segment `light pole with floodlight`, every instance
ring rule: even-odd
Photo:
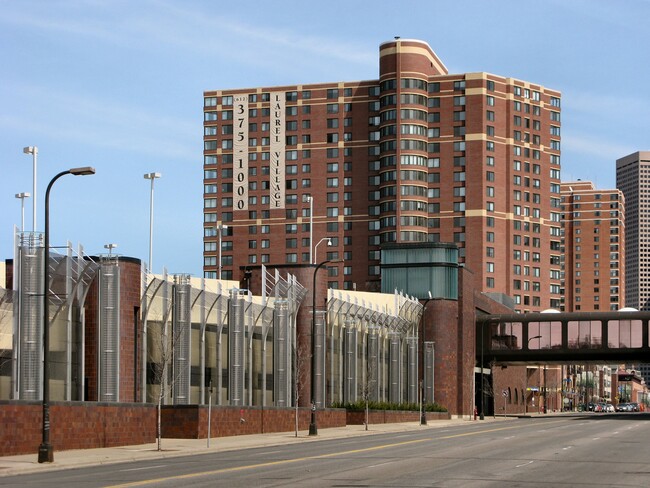
[[[118,247],[118,245],[114,243],[104,244],[104,248],[108,249],[109,255],[110,257],[112,254],[112,250],[117,247]]]
[[[149,238],[149,254],[148,271],[151,273],[153,269],[152,261],[153,243],[153,214],[154,192],[154,180],[161,177],[161,173],[155,172],[144,174],[144,178],[151,181],[150,194],[150,215]]]
[[[23,154],[32,154],[33,168],[33,226],[32,231],[36,233],[37,211],[37,164],[38,146],[29,146],[23,148]]]
[[[22,193],[15,194],[15,198],[20,199],[21,201],[21,232],[24,232],[24,202],[25,198],[29,198],[30,197],[30,193],[24,192],[20,192]]]
[[[218,279],[221,280],[222,278],[222,242],[223,232],[228,230],[228,226],[220,223],[217,227],[218,233]]]
[[[309,244],[310,248],[309,253],[309,262],[315,265],[315,259],[313,256],[313,252],[314,248],[313,243],[313,198],[311,195],[307,195],[306,198],[310,205],[309,210],[310,208],[309,215],[310,220],[309,227]]]
[[[43,294],[43,379],[42,412],[42,442],[39,446],[38,455],[38,463],[53,462],[53,447],[50,443],[49,393],[49,364],[48,360],[49,348],[49,297],[48,295],[49,287],[49,199],[50,191],[54,183],[61,177],[65,175],[70,174],[77,176],[82,175],[91,175],[96,173],[94,167],[81,167],[79,168],[73,168],[59,173],[50,181],[47,187],[45,197],[44,261]]]

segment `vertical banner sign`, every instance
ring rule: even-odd
[[[246,210],[248,207],[248,142],[248,94],[244,94],[234,96],[233,101],[234,108],[233,119],[234,124],[233,131],[234,136],[233,143],[233,207],[237,210]]]
[[[285,191],[286,187],[285,176],[285,97],[284,92],[272,92],[270,95],[270,156],[270,209],[277,208],[281,209],[285,208]]]

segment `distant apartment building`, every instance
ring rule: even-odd
[[[518,311],[534,311],[561,307],[560,93],[537,84],[482,72],[451,74],[427,43],[416,40],[396,39],[379,46],[379,78],[374,80],[204,91],[204,276],[240,280],[247,266],[318,263],[324,260],[339,261],[328,266],[328,287],[372,292],[380,289],[382,245],[446,242],[458,245],[460,263],[472,271],[482,291],[511,296]]]
[[[626,306],[641,310],[650,310],[650,203],[650,151],[639,151],[616,160],[616,186],[625,195],[626,215],[626,272],[625,276],[626,286]]]
[[[564,267],[562,283],[565,298],[561,309],[568,312],[617,310],[625,306],[625,259],[626,255],[625,238],[625,200],[621,191],[616,189],[602,190],[596,189],[591,181],[576,181],[561,183],[561,194],[563,214],[562,224],[563,228]]]

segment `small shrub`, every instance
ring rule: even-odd
[[[369,410],[388,410],[411,411],[420,411],[420,405],[417,403],[402,403],[380,402],[369,401],[368,406]],[[364,400],[359,400],[353,403],[333,402],[331,406],[333,408],[344,408],[349,411],[364,411],[366,407],[366,404]],[[447,412],[447,409],[443,406],[436,403],[425,404],[425,410],[428,412]]]

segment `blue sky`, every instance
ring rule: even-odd
[[[98,174],[85,177],[66,176],[57,182],[51,194],[52,245],[82,244],[87,254],[105,253],[104,244],[118,243],[117,253],[148,260],[150,186],[142,174],[155,171],[163,174],[155,184],[153,270],[202,276],[202,94],[204,90],[378,78],[378,45],[397,36],[427,41],[452,73],[485,71],[541,84],[562,91],[562,180],[592,180],[601,188],[615,187],[615,159],[638,150],[650,150],[650,38],[646,24],[650,16],[650,0],[457,1],[309,1],[40,0],[0,0],[0,251],[0,259],[13,257],[13,225],[20,225],[20,202],[13,195],[32,191],[32,159],[22,153],[23,146],[38,145],[38,230],[42,230],[45,186],[56,173],[73,167],[93,165]],[[32,227],[32,201],[26,200],[26,230]]]

